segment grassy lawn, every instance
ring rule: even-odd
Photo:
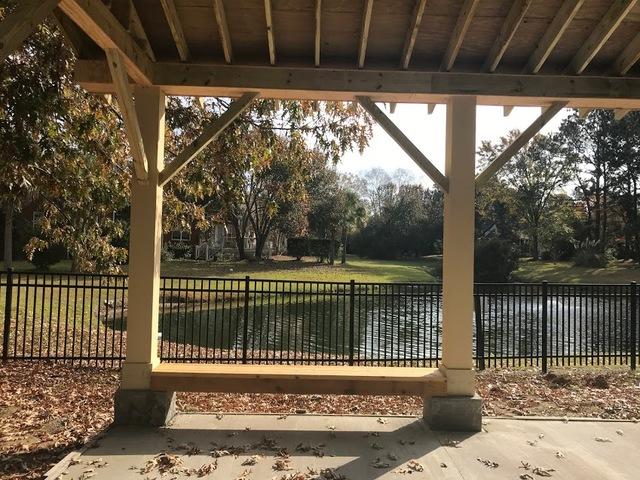
[[[572,262],[563,262],[541,261],[523,260],[513,276],[515,281],[526,282],[540,282],[546,280],[550,282],[565,283],[603,283],[607,284],[626,283],[633,281],[640,281],[640,266],[629,262],[617,261],[605,268],[575,267]]]

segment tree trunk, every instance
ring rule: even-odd
[[[347,233],[346,229],[343,229],[343,240],[342,251],[341,264],[346,264],[346,258],[347,238]]]
[[[238,255],[238,259],[242,260],[246,258],[246,255],[244,245],[244,232],[242,232],[237,222],[235,219],[232,223],[235,235],[235,241]]]
[[[13,228],[14,205],[12,200],[7,200],[4,206],[4,214],[5,218],[4,227],[4,265],[5,269],[12,267],[13,259],[13,244],[12,240]]]
[[[533,232],[532,239],[532,256],[535,261],[539,260],[539,237],[537,229]]]

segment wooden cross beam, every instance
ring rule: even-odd
[[[163,9],[173,37],[181,61],[188,62],[191,56],[190,53],[182,25],[175,5],[174,0],[160,0]]]
[[[370,97],[362,96],[356,96],[358,102],[405,152],[429,177],[445,194],[448,190],[448,180],[431,162],[377,106]]]
[[[48,15],[50,15],[60,2],[60,0],[23,0],[19,5],[15,11],[4,19],[0,25],[0,61],[4,60],[6,57],[19,48],[26,39]]]
[[[259,95],[255,92],[245,93],[242,97],[231,104],[225,113],[210,123],[197,138],[170,162],[160,173],[158,181],[160,186],[164,186],[168,182],[203,150],[208,145],[234,121],[239,115],[247,109],[252,100]]]
[[[561,110],[567,105],[567,102],[553,102],[551,106],[544,110],[538,118],[525,130],[490,163],[476,178],[475,184],[477,189],[482,188],[495,173],[499,170],[523,147]]]
[[[106,49],[105,52],[111,73],[119,107],[123,118],[126,133],[130,146],[136,178],[140,181],[146,181],[148,178],[148,163],[140,128],[127,73],[124,60],[121,53],[116,49]]]
[[[614,0],[612,5],[593,30],[576,54],[567,69],[568,73],[578,74],[582,73],[618,27],[636,4],[638,0]]]
[[[441,70],[446,71],[450,71],[453,66],[463,42],[465,36],[471,24],[474,14],[480,0],[465,0],[460,12],[451,38],[441,65]]]
[[[124,61],[130,76],[136,83],[148,86],[152,85],[153,69],[153,63],[146,52],[137,43],[118,20],[100,0],[61,0],[60,9],[84,31],[94,42],[104,50],[115,49],[119,51]]]
[[[565,0],[559,9],[551,23],[543,35],[534,52],[529,59],[525,71],[531,73],[538,73],[579,10],[585,0]]]
[[[484,69],[490,72],[494,72],[512,40],[515,35],[516,31],[522,22],[533,0],[514,0],[500,31],[492,46],[490,53],[485,62]]]
[[[226,63],[231,64],[233,61],[233,52],[226,14],[222,0],[213,0],[216,21],[219,32]]]
[[[417,36],[424,14],[426,4],[426,0],[417,0],[413,11],[411,23],[405,41],[401,63],[403,69],[407,69],[411,60]]]

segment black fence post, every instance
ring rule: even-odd
[[[5,309],[4,313],[3,336],[3,342],[2,359],[4,363],[8,360],[9,350],[9,341],[11,320],[12,300],[13,278],[13,268],[9,267],[7,271],[7,278],[5,294]]]
[[[479,294],[476,292],[474,296],[474,304],[476,328],[476,356],[477,368],[483,371],[486,367],[485,363],[484,340],[484,329],[482,312],[480,298]]]
[[[243,319],[243,336],[242,359],[242,363],[245,364],[247,363],[248,335],[248,330],[249,308],[249,299],[250,277],[246,275],[245,280],[244,298]]]
[[[355,301],[354,303],[355,295],[355,282],[353,279],[350,281],[349,304],[349,364],[350,366],[354,364],[354,323]]]
[[[631,338],[630,345],[630,358],[631,356],[630,365],[632,370],[636,370],[638,335],[637,337],[638,329],[638,308],[637,299],[638,295],[637,284],[635,281],[630,283],[630,334]]]
[[[547,374],[548,370],[548,282],[543,280],[542,285],[542,372]]]

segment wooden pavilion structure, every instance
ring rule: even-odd
[[[476,397],[472,342],[473,290],[474,192],[564,107],[577,108],[582,115],[594,108],[613,108],[619,118],[640,105],[640,6],[636,0],[59,0],[20,0],[18,8],[0,24],[0,52],[5,59],[43,19],[52,15],[77,53],[76,78],[91,93],[116,94],[125,122],[135,168],[132,186],[128,344],[116,406],[117,421],[161,423],[168,418],[175,390],[259,392],[419,394],[425,397],[426,418],[438,428],[480,429],[480,399]],[[257,95],[270,98],[358,101],[445,194],[443,289],[443,357],[440,369],[234,365],[177,365],[158,363],[157,349],[162,195],[163,186],[244,110]],[[164,95],[219,96],[238,98],[225,113],[205,129],[197,140],[165,166],[164,147]],[[484,171],[476,176],[475,155],[476,105],[501,105],[507,116],[514,106],[541,106],[541,116]],[[446,105],[446,168],[440,173],[375,103],[388,102],[392,111],[399,102]]]

